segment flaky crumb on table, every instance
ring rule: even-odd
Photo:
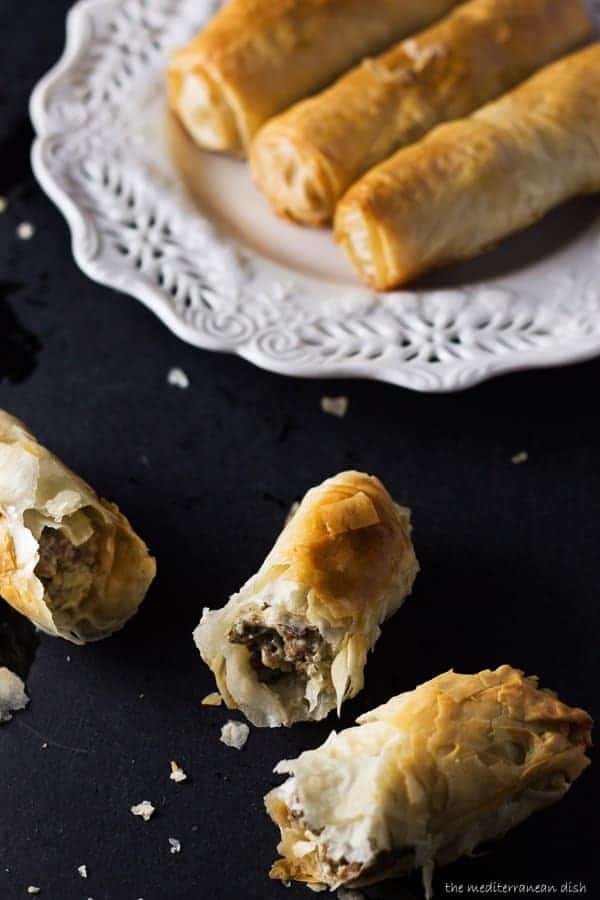
[[[179,783],[183,782],[187,780],[187,775],[184,771],[178,764],[176,761],[171,761],[170,765],[171,767],[170,779],[175,782]]]
[[[528,453],[525,451],[520,451],[511,457],[511,462],[514,464],[520,464],[524,463],[528,461]]]
[[[28,240],[32,238],[35,232],[34,226],[29,222],[26,221],[19,224],[17,228],[17,235],[19,239],[24,240]]]
[[[342,418],[346,415],[349,404],[349,400],[347,396],[338,396],[334,397],[324,396],[320,400],[321,410],[326,413],[337,417]]]
[[[201,701],[201,705],[206,706],[218,706],[222,705],[222,699],[221,695],[217,692],[212,692],[205,696]]]
[[[9,669],[5,667],[0,667],[0,724],[8,722],[13,718],[12,714],[25,708],[29,702],[29,698],[25,691],[24,683],[21,678]]]
[[[155,811],[155,807],[148,801],[142,801],[141,803],[134,805],[130,808],[131,813],[135,816],[141,817],[146,822],[150,820]]]
[[[230,720],[222,727],[220,739],[225,745],[239,750],[243,748],[249,736],[249,728],[247,724]]]
[[[190,383],[187,375],[180,367],[172,367],[167,376],[167,380],[170,385],[178,387],[182,389],[187,389]]]

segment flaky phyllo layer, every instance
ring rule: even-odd
[[[70,471],[52,454],[38,443],[20,422],[5,412],[0,411],[0,595],[44,631],[78,643],[102,638],[121,627],[137,610],[155,573],[155,564],[144,544],[115,505],[100,499],[89,486]]]
[[[215,675],[220,692],[230,708],[240,708],[254,724],[262,726],[290,725],[295,721],[320,719],[362,689],[366,656],[378,638],[381,623],[398,608],[411,590],[418,566],[410,537],[410,511],[397,506],[377,478],[354,472],[344,472],[309,491],[262,566],[222,610],[205,610],[194,637],[202,656]]]
[[[271,791],[265,798],[267,810],[281,830],[280,855],[271,872],[271,877],[336,887],[343,884],[361,886],[423,866],[424,874],[473,850],[478,844],[498,837],[533,812],[559,800],[589,763],[584,750],[590,745],[591,718],[583,710],[566,706],[552,692],[539,689],[536,679],[506,665],[470,676],[447,672],[358,718],[359,726],[331,735],[321,747],[279,764],[275,771],[291,775],[283,785]]]

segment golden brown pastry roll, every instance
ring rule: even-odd
[[[257,573],[219,611],[205,609],[194,638],[202,656],[215,675],[218,688],[229,708],[238,708],[257,726],[289,725],[296,721],[320,719],[362,689],[366,656],[379,637],[381,623],[399,608],[411,590],[418,566],[410,536],[410,511],[397,506],[377,478],[353,471],[338,474],[308,492]]]
[[[395,41],[425,26],[448,10],[458,0],[353,0],[229,0],[200,34],[173,56],[168,71],[168,87],[171,104],[196,142],[202,147],[245,155],[252,136],[268,118],[298,100],[320,89],[367,54],[378,52]]]
[[[115,505],[99,498],[91,488],[37,441],[16,418],[0,409],[0,595],[42,630],[79,644],[105,637],[121,627],[135,613],[155,575],[156,566],[145,545]]]
[[[519,671],[505,664],[494,671],[486,670],[472,676],[447,672],[359,717],[357,726],[331,735],[321,747],[279,764],[274,771],[291,775],[284,784],[271,791],[265,798],[268,813],[281,830],[280,859],[273,866],[270,877],[335,887],[366,885],[422,867],[425,880],[430,881],[434,866],[444,865],[472,851],[483,842],[496,839],[534,812],[558,801],[587,766],[592,722],[586,711],[564,705],[552,691],[539,689],[536,677],[526,677]]]
[[[299,103],[267,122],[252,142],[250,157],[254,179],[277,213],[309,226],[328,223],[342,194],[362,174],[400,148],[417,140],[438,123],[464,116],[510,88],[537,69],[581,43],[591,32],[591,21],[579,0],[473,0],[457,7],[440,22],[375,59],[367,59],[325,91]]]
[[[416,144],[403,149],[367,173],[342,197],[335,214],[335,235],[363,280],[381,291],[395,287],[432,268],[478,254],[511,233],[534,223],[553,207],[574,196],[600,191],[600,44],[596,43],[540,71],[518,88],[465,119],[441,125]]]

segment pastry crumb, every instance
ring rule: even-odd
[[[174,838],[168,838],[170,846],[170,850],[171,854],[176,854],[181,852],[181,845],[180,841]]]
[[[32,238],[35,232],[35,229],[31,222],[24,221],[18,225],[16,232],[19,239],[24,240],[28,240]]]
[[[528,453],[525,451],[520,451],[511,457],[511,462],[518,465],[524,463],[528,461]]]
[[[87,866],[85,865],[80,865],[77,870],[79,874],[82,878],[87,878],[88,876]]]
[[[349,404],[349,400],[347,396],[339,396],[335,397],[323,396],[320,402],[321,410],[326,413],[341,418],[345,416],[347,412]]]
[[[221,695],[217,692],[212,692],[205,696],[201,701],[201,705],[206,706],[220,706],[222,703],[222,699]]]
[[[150,820],[155,811],[155,807],[148,801],[142,801],[142,802],[130,808],[131,813],[135,816],[141,817],[146,822]]]
[[[249,728],[247,724],[231,720],[222,726],[220,740],[227,746],[240,750],[245,744],[249,735]]]
[[[47,749],[48,747],[48,742],[43,742],[41,746],[41,749]]]
[[[447,53],[447,47],[443,44],[437,44],[421,47],[416,40],[412,39],[404,40],[403,48],[414,64],[414,71],[418,73],[427,67],[433,60],[444,57]]]
[[[27,893],[30,894],[39,894],[41,891],[41,887],[31,885],[27,887]]]
[[[176,761],[171,761],[170,765],[171,767],[170,779],[175,782],[179,783],[183,782],[187,780],[187,775],[184,770],[180,767]]]
[[[23,709],[29,704],[29,698],[26,693],[24,683],[21,678],[9,669],[5,667],[0,667],[0,724],[8,722],[12,719],[12,713]]]
[[[316,893],[326,891],[328,887],[324,884],[318,883],[307,883],[307,887],[312,891]]]
[[[185,389],[189,387],[189,379],[185,372],[180,367],[174,367],[168,372],[167,380],[170,385]]]

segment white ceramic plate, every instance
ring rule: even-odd
[[[40,183],[68,219],[76,262],[91,278],[139,298],[183,339],[201,347],[235,352],[263,368],[291,375],[369,377],[424,391],[446,391],[467,387],[502,371],[579,361],[600,353],[600,198],[577,201],[550,215],[545,221],[475,261],[448,268],[413,289],[379,295],[360,286],[328,231],[309,231],[276,219],[253,187],[244,163],[198,152],[168,115],[164,92],[164,68],[170,50],[184,43],[221,4],[210,0],[82,0],[73,7],[67,19],[67,44],[63,57],[35,88],[30,109],[37,135],[33,149],[33,166]]]

